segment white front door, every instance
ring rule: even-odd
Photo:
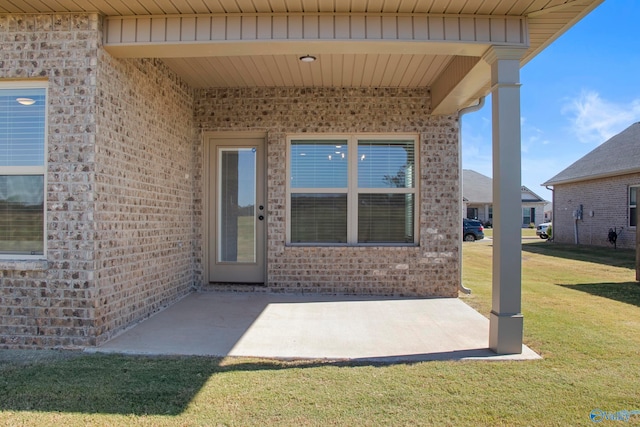
[[[209,283],[265,283],[265,238],[266,225],[264,147],[264,138],[220,138],[211,136],[207,139],[209,208],[208,213],[208,269]]]

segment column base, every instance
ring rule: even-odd
[[[489,348],[497,354],[521,354],[523,341],[523,314],[509,314],[501,315],[492,311],[490,315]]]

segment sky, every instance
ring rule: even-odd
[[[522,184],[546,200],[552,201],[552,194],[542,184],[608,139],[640,120],[640,0],[605,0],[602,4],[574,26],[523,67],[520,74],[521,92]],[[464,169],[471,169],[490,177],[492,176],[491,129],[491,96],[479,112],[465,114],[462,119],[462,164]]]

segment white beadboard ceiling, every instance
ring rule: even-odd
[[[476,62],[457,61],[461,56],[476,57],[478,48],[488,49],[493,40],[481,45],[477,40],[464,44],[460,35],[461,42],[446,40],[437,44],[430,40],[393,40],[405,43],[387,44],[373,40],[350,40],[351,44],[326,43],[321,36],[314,40],[301,39],[267,44],[262,40],[226,40],[218,41],[216,54],[188,54],[204,44],[191,43],[192,49],[182,49],[175,42],[172,50],[165,39],[155,45],[155,51],[146,49],[141,42],[139,49],[132,49],[128,39],[119,38],[114,45],[122,47],[122,51],[115,49],[111,53],[117,56],[158,56],[194,88],[219,87],[325,86],[340,87],[431,87],[442,106],[438,112],[448,113],[468,105],[488,91],[489,74],[482,70],[483,82],[470,84],[468,75]],[[525,34],[521,45],[527,49],[521,64],[526,63],[555,39],[604,0],[0,0],[0,14],[98,12],[107,18],[106,31],[115,21],[125,22],[119,28],[140,32],[139,24],[126,26],[126,22],[158,22],[158,17],[168,16],[166,21],[177,19],[184,22],[206,15],[231,21],[229,17],[268,16],[281,18],[309,14],[333,16],[372,16],[422,19],[426,15],[442,19],[500,18],[511,23],[516,16]],[[301,63],[297,57],[309,53],[319,58],[314,63]],[[453,73],[460,76],[457,86],[449,82],[441,83]],[[248,43],[266,48],[244,49]],[[400,36],[405,27],[397,25],[396,33]],[[274,24],[271,35],[280,30]],[[153,40],[152,36],[146,43],[151,47]],[[112,36],[108,33],[106,47]],[[432,88],[439,83],[443,89]]]
[[[198,88],[210,87],[213,80],[218,87],[276,87],[280,86],[311,87],[427,87],[441,73],[448,61],[448,57],[432,55],[354,54],[327,54],[317,55],[318,61],[310,64],[299,61],[296,55],[279,56],[275,55],[261,56],[251,56],[165,59],[166,64],[182,76],[189,76],[188,80],[191,85]]]

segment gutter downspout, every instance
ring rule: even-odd
[[[552,214],[551,221],[553,224],[555,217],[556,213],[556,209],[555,192],[553,186],[552,186],[544,185],[547,190],[551,191],[552,195]],[[553,226],[552,227],[552,236],[547,240],[554,241]]]
[[[640,282],[640,209],[636,209],[636,281]]]
[[[462,149],[462,118],[464,114],[475,112],[483,108],[485,104],[485,98],[484,96],[479,99],[477,104],[462,109],[458,111],[459,119],[459,126],[458,139],[459,143],[458,148],[459,170],[460,184],[460,195],[459,199],[460,207],[460,212],[462,212],[463,200],[463,186]],[[464,286],[462,282],[462,255],[460,252],[459,265],[459,290],[465,294],[471,294],[472,290]]]

